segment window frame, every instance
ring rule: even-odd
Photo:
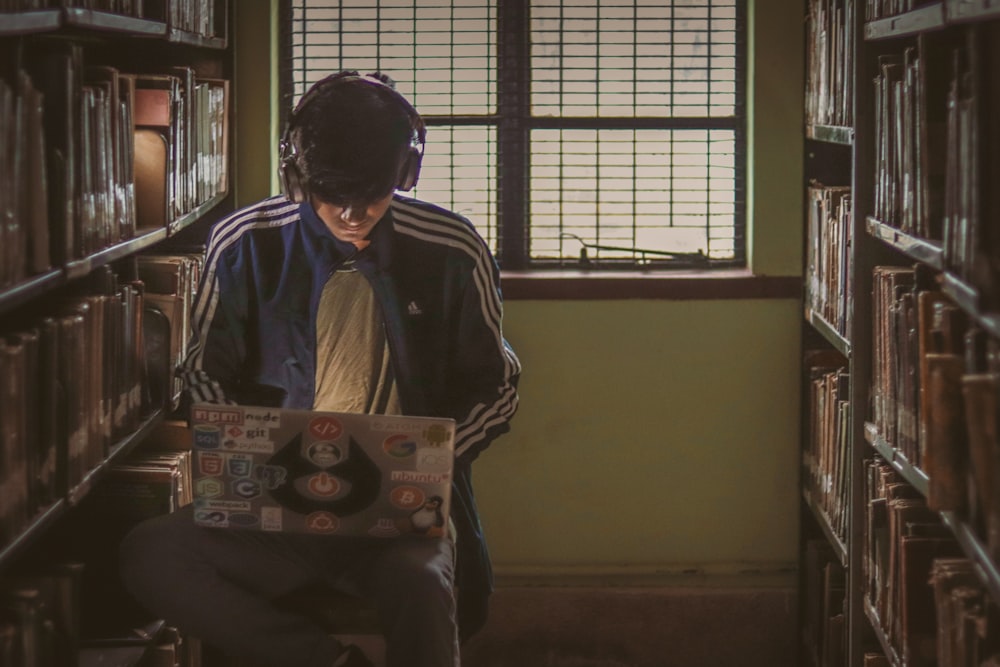
[[[426,126],[492,125],[497,130],[497,256],[505,277],[505,292],[526,299],[536,292],[540,298],[576,298],[578,294],[593,294],[598,298],[674,298],[691,290],[653,287],[654,279],[675,280],[679,287],[711,276],[718,278],[695,290],[703,298],[725,298],[726,293],[747,298],[797,294],[790,283],[779,289],[773,279],[748,287],[733,287],[754,277],[748,267],[747,133],[748,129],[748,10],[745,2],[736,2],[736,94],[735,117],[717,118],[663,117],[548,117],[531,115],[531,86],[530,0],[497,0],[497,112],[491,115],[459,116],[424,115]],[[734,218],[735,258],[712,260],[707,263],[618,261],[603,259],[601,267],[584,267],[564,259],[532,260],[529,253],[530,211],[530,134],[533,129],[726,129],[734,132],[735,148],[734,192],[735,207]],[[289,0],[282,0],[279,15],[279,83],[282,97],[279,120],[284,127],[295,93],[290,61],[292,20]],[[554,290],[555,279],[560,279],[566,284]],[[535,281],[540,281],[538,291],[530,287]],[[632,287],[626,287],[633,278],[637,279]]]

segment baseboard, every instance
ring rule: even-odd
[[[500,585],[493,595],[488,626],[463,646],[463,667],[685,667],[717,667],[724,664],[745,667],[795,667],[797,607],[794,587],[722,586],[520,586]]]

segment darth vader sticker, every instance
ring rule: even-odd
[[[342,517],[353,515],[369,507],[378,498],[381,485],[381,474],[379,469],[352,437],[349,441],[346,456],[324,457],[319,463],[309,455],[310,447],[303,451],[301,434],[297,436],[268,460],[268,465],[284,468],[287,472],[285,483],[271,490],[272,497],[284,507],[296,513],[305,515],[320,510]]]

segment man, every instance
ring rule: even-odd
[[[458,642],[482,626],[493,581],[471,486],[470,464],[491,441],[505,431],[517,405],[516,383],[521,367],[501,332],[502,308],[496,264],[481,238],[466,219],[433,205],[392,194],[413,187],[419,175],[426,129],[418,114],[383,75],[339,72],[313,85],[293,111],[282,142],[279,169],[285,193],[236,212],[213,227],[208,240],[203,278],[193,312],[194,339],[183,371],[193,400],[338,411],[451,417],[457,421],[451,519],[457,540],[417,537],[388,539],[341,538],[195,527],[189,509],[139,524],[122,545],[123,577],[131,592],[155,614],[230,654],[281,667],[370,664],[355,647],[345,647],[301,617],[281,610],[273,601],[303,586],[328,585],[361,592],[375,600],[386,637],[388,667],[440,667],[458,665]]]

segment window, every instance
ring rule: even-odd
[[[285,0],[283,24],[283,84],[288,109],[315,80],[340,69],[387,72],[422,115],[428,127],[427,152],[415,195],[470,217],[506,269],[587,268],[629,269],[668,266],[741,266],[745,265],[744,3],[739,0],[638,0],[610,3],[597,0]]]

